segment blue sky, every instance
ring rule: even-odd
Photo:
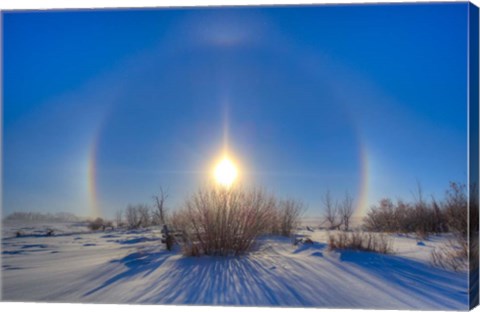
[[[186,196],[211,179],[212,167],[221,154],[226,132],[230,153],[241,167],[241,183],[263,187],[281,196],[301,199],[308,207],[308,215],[321,215],[321,195],[328,189],[337,197],[349,192],[364,209],[384,197],[411,199],[418,180],[426,194],[441,197],[451,181],[465,182],[467,175],[467,3],[448,4],[287,7],[32,12],[7,12],[3,14],[4,97],[3,102],[3,214],[18,211],[69,211],[82,216],[98,212],[109,217],[130,203],[150,203],[160,186],[168,190],[171,210],[180,207]]]

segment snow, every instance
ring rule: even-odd
[[[245,256],[225,258],[213,257],[188,258],[182,256],[179,250],[167,252],[162,243],[159,229],[131,231],[89,232],[78,224],[29,226],[31,232],[22,237],[15,237],[14,233],[23,225],[8,224],[3,228],[2,251],[2,274],[3,300],[14,301],[83,302],[116,303],[273,306],[325,307],[338,308],[460,310],[468,310],[467,277],[466,272],[452,272],[432,267],[429,262],[431,249],[445,241],[449,237],[440,236],[419,242],[414,236],[391,236],[395,254],[389,255],[355,251],[329,251],[326,245],[328,233],[320,230],[304,231],[316,243],[294,246],[289,238],[261,237],[254,251]],[[40,229],[55,228],[55,235],[48,237],[41,234]]]

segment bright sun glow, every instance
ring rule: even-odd
[[[223,186],[228,187],[230,187],[232,184],[236,179],[238,175],[238,171],[235,165],[227,158],[223,158],[218,164],[215,168],[215,172],[214,173],[216,182]]]

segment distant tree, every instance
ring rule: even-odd
[[[395,213],[396,209],[394,203],[389,198],[385,198],[380,200],[379,204],[371,207],[364,219],[364,228],[369,231],[382,232],[395,232],[398,224]]]
[[[129,228],[134,228],[147,227],[151,225],[151,220],[150,209],[148,205],[140,204],[135,205],[129,205],[125,212],[125,222]]]
[[[465,184],[461,184],[452,182],[450,184],[450,188],[446,193],[445,208],[445,212],[447,220],[447,224],[450,231],[458,234],[464,237],[467,237],[468,230],[469,216],[468,202],[467,189]]]
[[[73,222],[82,221],[82,219],[78,217],[71,213],[65,212],[58,212],[54,214],[50,213],[26,212],[15,212],[5,217],[4,221],[13,221],[17,220],[28,221],[36,221],[59,222]]]
[[[344,230],[348,231],[350,226],[350,221],[353,214],[353,199],[347,192],[340,206],[339,211],[341,222],[344,226]]]
[[[104,229],[105,225],[105,221],[101,218],[97,218],[93,221],[89,222],[88,227],[90,230],[95,231],[100,229]]]
[[[442,212],[440,204],[438,203],[436,199],[432,196],[432,202],[433,216],[434,232],[439,233],[446,232],[448,228],[446,218],[444,213]]]
[[[293,232],[300,222],[300,218],[304,210],[304,206],[301,202],[290,199],[286,199],[288,200],[283,200],[279,202],[279,206],[278,215],[277,219],[280,219],[280,227],[281,235],[289,237]]]
[[[141,226],[141,223],[139,214],[137,210],[136,206],[130,205],[127,206],[125,213],[125,217],[126,223],[129,228],[137,228]]]
[[[153,196],[155,204],[154,205],[154,210],[152,214],[152,222],[156,224],[166,224],[166,219],[167,211],[165,206],[165,202],[168,197],[168,194],[164,191],[162,187],[160,187],[160,191],[159,195],[157,195]]]
[[[324,208],[324,218],[325,222],[327,222],[329,229],[338,229],[341,223],[339,221],[339,215],[338,206],[336,202],[332,199],[331,194],[329,190],[327,190],[322,199],[322,201]]]
[[[116,212],[115,222],[117,227],[122,227],[124,225],[123,220],[123,212],[120,210]]]
[[[138,205],[137,206],[138,213],[140,220],[140,226],[145,227],[147,227],[151,225],[151,219],[150,208],[146,205],[140,204]]]

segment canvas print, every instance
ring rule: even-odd
[[[212,7],[20,11],[2,11],[2,181],[1,296],[4,301],[298,307],[365,309],[468,310],[478,304],[478,8],[467,2],[446,3]]]

